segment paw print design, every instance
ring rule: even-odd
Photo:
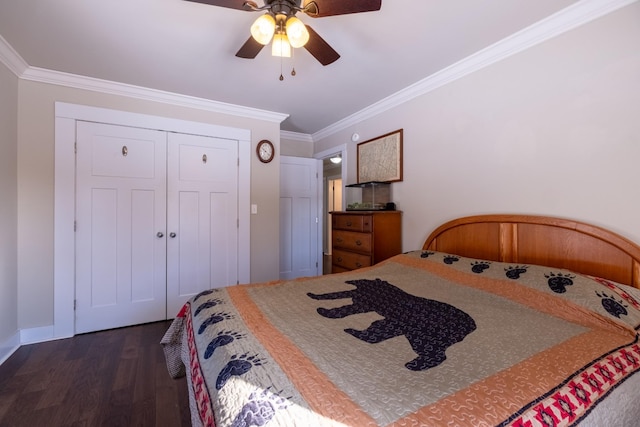
[[[634,297],[629,294],[624,290],[620,288],[613,283],[608,280],[602,278],[594,277],[593,278],[595,281],[607,287],[615,292],[629,304],[640,311],[640,303]]]
[[[210,325],[215,324],[222,321],[226,319],[231,319],[235,317],[228,313],[223,312],[219,312],[213,314],[202,323],[199,327],[198,334],[202,334],[206,329]]]
[[[217,289],[215,290],[209,289],[211,290],[206,290],[201,292],[198,294],[193,298],[193,302],[197,301],[197,300],[203,296],[209,295],[216,291],[217,291]]]
[[[204,358],[207,359],[211,357],[216,349],[229,344],[237,339],[243,339],[246,335],[241,333],[229,331],[221,331],[208,345],[206,349],[204,354]]]
[[[223,387],[230,378],[234,376],[239,376],[245,374],[255,366],[261,366],[263,362],[257,355],[249,356],[246,353],[242,355],[233,355],[230,361],[223,368],[217,378],[216,383],[216,389],[219,390]]]
[[[505,268],[505,273],[507,278],[515,280],[519,279],[521,275],[527,272],[528,266],[521,266],[518,265],[514,266],[510,266],[507,268]]]
[[[194,314],[194,317],[198,315],[201,311],[215,306],[219,304],[221,304],[225,301],[216,298],[216,299],[209,300],[199,306],[196,310]]]
[[[426,251],[422,251],[421,255],[419,256],[422,258],[427,258],[432,255],[434,255],[434,252]]]
[[[443,262],[446,264],[451,265],[456,262],[459,261],[460,258],[456,256],[450,255],[448,255],[444,257]]]
[[[490,267],[490,262],[484,261],[474,261],[471,265],[471,269],[473,273],[481,274],[482,273],[487,269]]]
[[[282,391],[274,393],[270,392],[271,387],[268,388],[260,392],[255,390],[249,397],[249,401],[242,407],[241,411],[232,423],[232,427],[241,427],[254,426],[261,427],[267,424],[273,417],[278,409],[286,409],[289,405],[288,398],[281,397],[280,394]]]
[[[568,273],[565,274],[561,273],[554,274],[553,272],[548,273],[550,274],[545,274],[545,276],[548,280],[548,285],[551,290],[556,293],[565,293],[567,286],[573,286],[573,279],[575,279],[575,276]]]
[[[601,302],[604,309],[610,314],[618,318],[622,315],[627,315],[628,313],[625,306],[622,301],[617,300],[612,296],[610,296],[603,292],[601,293],[595,291],[596,294],[601,298]]]

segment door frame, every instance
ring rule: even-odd
[[[336,154],[340,152],[342,159],[341,175],[343,186],[346,185],[347,179],[347,167],[348,163],[347,144],[342,144],[337,146],[314,154],[314,159],[323,160]],[[326,196],[324,182],[324,171],[321,166],[319,180],[320,189],[318,195],[318,204],[321,216],[322,219],[326,214],[327,208],[324,202]],[[323,220],[319,221],[320,251],[320,258],[323,262],[323,242],[325,230],[324,231]],[[342,191],[342,207],[346,206],[345,191]]]
[[[75,161],[76,121],[80,120],[182,133],[216,137],[238,141],[239,157],[238,199],[238,280],[242,283],[250,283],[250,176],[251,134],[250,130],[123,111],[59,102],[55,102],[54,195],[54,314],[53,339],[72,337],[75,333],[75,314],[74,310],[75,286]]]

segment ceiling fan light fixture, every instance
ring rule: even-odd
[[[294,48],[299,48],[304,46],[308,41],[310,36],[305,24],[299,19],[294,16],[290,16],[286,22],[286,32],[290,45]]]
[[[251,34],[254,39],[259,43],[263,45],[267,45],[271,40],[273,36],[275,31],[276,25],[275,19],[269,13],[262,15],[257,19],[254,22],[251,27]]]
[[[288,39],[286,34],[278,33],[273,36],[272,51],[272,56],[287,57],[287,58],[291,57],[291,46]]]

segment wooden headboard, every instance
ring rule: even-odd
[[[447,222],[432,232],[423,245],[423,249],[456,254],[461,256],[513,263],[545,265],[599,277],[640,288],[640,246],[617,234],[600,227],[572,220],[540,216],[503,214],[505,215],[483,215],[464,217]]]

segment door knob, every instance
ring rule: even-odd
[[[176,237],[176,233],[175,232],[172,232],[168,235],[172,238],[175,238]]]
[[[158,238],[161,238],[165,235],[161,232],[158,232],[157,235]]]

